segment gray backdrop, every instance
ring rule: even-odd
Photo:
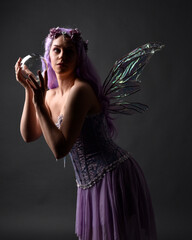
[[[144,171],[150,190],[156,218],[159,240],[165,240],[169,239],[180,240],[192,238],[191,223],[192,218],[191,205],[192,200],[191,187],[191,136],[192,132],[191,121],[191,66],[191,14],[190,1],[170,1],[140,0],[130,1],[126,0],[110,1],[89,0],[19,1],[9,1],[2,0],[0,8],[1,74],[1,119],[0,184],[0,236],[2,240],[40,239],[44,240],[77,239],[74,233],[76,200],[76,184],[71,162],[67,161],[65,170],[62,161],[57,163],[43,138],[33,143],[25,144],[20,135],[19,126],[24,98],[24,89],[15,81],[14,66],[17,59],[33,52],[43,54],[43,41],[51,27],[63,26],[68,27],[77,27],[82,31],[84,38],[89,40],[89,55],[103,80],[115,60],[140,45],[150,41],[162,41],[166,46],[163,51],[156,54],[142,74],[142,91],[134,96],[134,100],[140,101],[149,105],[150,107],[148,112],[129,117],[120,115],[115,121],[119,134],[115,141],[127,150],[131,152]]]

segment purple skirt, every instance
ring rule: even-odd
[[[113,170],[105,174],[104,178],[90,188],[86,189],[78,188],[77,197],[76,222],[76,233],[80,240],[156,240],[156,229],[154,215],[150,196],[146,181],[142,171],[139,165],[131,156],[130,158],[121,163]]]

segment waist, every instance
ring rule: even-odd
[[[88,181],[83,183],[79,181],[76,178],[77,187],[85,189],[87,189],[95,185],[98,181],[102,180],[106,173],[112,171],[114,169],[120,164],[129,158],[129,155],[125,155],[123,156],[117,160],[106,166],[101,169],[100,170],[93,178]]]
[[[85,189],[91,187],[98,181],[104,177],[105,173],[112,170],[120,163],[124,161],[130,157],[129,153],[122,149],[113,142],[111,141],[101,147],[93,149],[86,149],[84,145],[79,146],[71,151],[71,158],[73,166],[75,171],[77,186]],[[93,150],[95,151],[90,151]]]

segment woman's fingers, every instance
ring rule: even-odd
[[[16,63],[15,66],[15,73],[17,81],[21,82],[22,80],[22,83],[25,79],[24,76],[25,74],[23,73],[25,73],[22,68],[21,65],[21,60],[23,59],[19,58]]]
[[[19,60],[18,60],[15,65],[15,73],[19,72],[18,71],[19,65]]]
[[[15,70],[16,80],[19,81],[20,81],[20,76],[21,72],[20,74],[21,70],[21,67],[19,67]]]
[[[22,58],[21,60],[20,56],[15,65],[15,71],[21,66],[21,62]]]
[[[38,70],[38,74],[40,82],[41,89],[42,87],[44,90],[44,80],[40,70]]]
[[[32,80],[32,82],[34,85],[37,90],[39,88],[39,84],[37,82],[31,74],[29,74],[28,77],[31,82]]]
[[[34,92],[36,88],[34,86],[29,79],[26,79],[26,81],[28,85],[32,90]]]
[[[45,70],[44,75],[44,82],[45,86],[44,84],[46,91],[48,87],[47,86],[48,81],[47,70]]]
[[[31,74],[32,74],[32,73],[26,65],[24,64],[22,68],[28,75]]]
[[[40,81],[41,86],[40,84],[41,88],[43,88],[45,90],[47,90],[47,71],[44,72],[44,79],[40,71],[38,71],[38,72],[39,77]]]

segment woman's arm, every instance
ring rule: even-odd
[[[40,78],[41,82],[41,87],[40,87],[31,79],[33,83],[29,83],[34,92],[34,98],[35,106],[41,129],[45,139],[47,143],[54,155],[56,159],[58,159],[67,155],[80,133],[85,117],[90,108],[92,103],[91,99],[91,95],[93,94],[91,87],[85,83],[81,83],[71,88],[70,93],[67,104],[63,110],[63,115],[64,115],[62,123],[60,129],[58,129],[52,119],[51,119],[45,104],[45,100],[43,92],[45,92],[46,80],[44,84],[41,76]]]
[[[33,92],[29,85],[27,83],[26,78],[23,76],[31,73],[26,66],[23,70],[21,67],[21,58],[19,58],[15,65],[15,72],[17,81],[24,87],[25,91],[25,100],[21,119],[20,126],[20,131],[24,141],[28,142],[33,141],[40,137],[42,134],[38,121],[36,114],[35,108],[32,100],[33,98]]]
[[[25,142],[30,142],[35,140],[39,138],[42,134],[41,128],[40,127],[39,122],[37,118],[35,107],[32,100],[33,98],[33,93],[30,88],[31,87],[29,87],[25,89],[25,101],[22,114],[20,125],[20,131],[23,138]]]

